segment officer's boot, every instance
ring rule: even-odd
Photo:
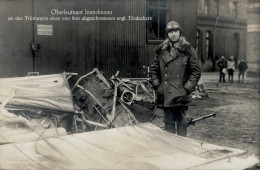
[[[187,133],[187,126],[182,124],[177,124],[177,133],[178,135],[186,137]]]
[[[175,134],[176,132],[175,127],[175,123],[165,123],[165,128],[167,131]]]

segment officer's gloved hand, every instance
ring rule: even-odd
[[[157,86],[155,90],[156,94],[156,103],[159,104],[163,103],[164,99],[164,89],[163,84],[159,84],[161,85]]]
[[[157,89],[160,84],[159,80],[157,79],[151,79],[151,82],[150,82],[154,90],[158,90]]]

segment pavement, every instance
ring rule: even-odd
[[[223,94],[228,94],[241,95],[245,97],[252,97],[258,99],[260,99],[260,78],[258,77],[249,77],[245,76],[244,83],[238,83],[238,72],[237,70],[234,74],[233,83],[228,82],[228,75],[226,75],[226,83],[219,83],[219,72],[202,72],[201,78],[200,81],[201,82],[205,85],[207,92]]]
[[[202,73],[201,77],[200,82],[207,83],[215,83],[217,84],[219,80],[219,72],[217,71],[215,72],[202,72]],[[248,83],[252,83],[256,84],[255,83],[259,85],[260,81],[260,77],[247,77],[245,74],[245,78],[244,80],[245,84]],[[234,73],[233,79],[234,83],[237,83],[238,79],[238,72],[237,69]],[[225,77],[226,81],[227,83],[228,81],[228,73]]]

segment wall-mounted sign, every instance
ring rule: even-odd
[[[48,35],[52,36],[53,34],[53,25],[44,25],[38,24],[37,27],[37,35]]]

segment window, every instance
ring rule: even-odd
[[[215,0],[214,3],[214,11],[216,16],[220,15],[219,14],[219,0]]]
[[[166,27],[166,21],[167,11],[166,4],[166,0],[148,0],[147,3],[148,7],[147,13],[148,17],[152,17],[153,19],[154,20],[149,20],[147,24],[147,36],[148,42],[158,41],[164,40],[166,37],[165,33]]]
[[[210,59],[209,60],[213,58],[213,35],[211,31],[207,31],[206,34],[206,59]]]
[[[200,30],[197,30],[196,39],[196,51],[198,52],[199,45],[200,39]]]
[[[202,57],[201,59],[202,50],[201,52],[202,48],[202,40],[201,42],[202,38],[202,33],[198,28],[196,36],[196,49],[198,56],[198,57],[201,61]]]
[[[234,33],[234,53],[233,54],[235,61],[236,67],[237,65],[237,60],[239,56],[239,52],[240,38],[240,34],[238,33]]]
[[[232,8],[231,6],[232,10],[231,8],[232,14],[232,16],[236,18],[237,18],[237,16],[238,10],[237,12],[238,8],[237,10],[238,6],[238,2],[236,1],[235,0],[232,4]]]
[[[209,14],[209,0],[205,0],[204,9],[205,14]]]
[[[209,47],[210,37],[210,33],[208,30],[206,33],[206,59],[209,59],[209,54],[208,56],[209,52]]]

